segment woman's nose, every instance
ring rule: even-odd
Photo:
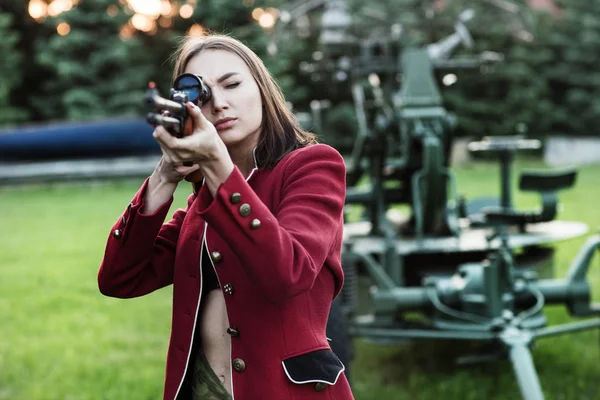
[[[227,102],[225,98],[222,94],[213,92],[212,101],[211,100],[212,110],[214,114],[218,113],[224,109],[228,109],[228,105]]]

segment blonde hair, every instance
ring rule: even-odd
[[[287,107],[282,90],[262,61],[253,51],[237,39],[221,34],[209,34],[205,36],[189,36],[184,39],[174,54],[175,62],[173,73],[173,79],[184,72],[190,60],[204,50],[221,50],[230,52],[240,57],[248,67],[258,86],[263,104],[263,116],[259,142],[255,154],[259,167],[273,168],[284,156],[294,149],[316,143],[315,135],[302,128],[294,114]]]

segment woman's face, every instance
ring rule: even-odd
[[[203,82],[210,87],[212,94],[212,99],[201,107],[204,116],[214,125],[220,137],[228,148],[237,148],[241,145],[251,150],[257,145],[263,116],[262,109],[262,102],[258,86],[248,67],[240,57],[233,53],[222,50],[205,50],[190,59],[184,72],[202,76]]]

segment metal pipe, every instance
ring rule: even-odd
[[[513,343],[510,347],[509,353],[515,375],[518,382],[521,393],[524,400],[544,400],[544,396],[528,345],[529,344],[518,342],[520,343]]]
[[[363,337],[378,338],[394,338],[398,339],[402,338],[409,339],[419,338],[424,339],[439,339],[462,340],[481,340],[485,341],[494,339],[496,335],[486,332],[445,331],[437,330],[403,329],[392,329],[365,327],[354,324],[351,328],[351,334]]]
[[[590,320],[582,321],[556,326],[543,328],[533,331],[533,335],[537,338],[556,336],[561,334],[586,330],[596,328],[600,328],[600,319],[596,318]]]

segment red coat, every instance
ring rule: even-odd
[[[189,360],[202,288],[200,263],[201,243],[205,239],[223,291],[230,325],[231,342],[232,381],[234,400],[308,400],[312,399],[345,400],[353,398],[341,364],[331,351],[326,336],[326,324],[331,303],[342,287],[343,275],[340,261],[343,224],[342,214],[345,197],[345,164],[339,153],[327,145],[319,144],[292,151],[272,169],[254,169],[246,180],[236,167],[226,182],[220,186],[214,198],[205,185],[189,197],[186,210],[177,210],[170,221],[163,224],[173,199],[151,215],[140,215],[147,180],[112,229],[98,276],[99,290],[107,296],[127,298],[140,296],[174,283],[172,329],[167,359],[164,399],[174,399],[180,391]]]

